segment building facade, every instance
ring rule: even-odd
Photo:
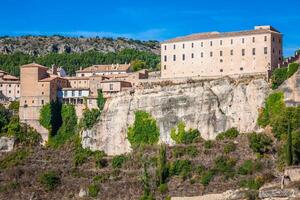
[[[20,119],[23,122],[34,120],[39,120],[39,113],[42,106],[46,104],[52,102],[50,101],[62,100],[62,93],[61,89],[68,86],[68,80],[61,77],[57,76],[57,74],[50,74],[47,72],[48,68],[44,66],[37,64],[34,63],[30,64],[24,65],[20,67],[20,78],[21,82],[20,87],[20,107],[19,111]]]
[[[267,73],[278,67],[278,64],[282,62],[282,34],[271,26],[256,26],[254,30],[234,32],[225,32],[227,33],[214,32],[195,34],[171,39],[161,43],[161,78],[172,78],[202,76],[220,76],[240,74]]]
[[[76,76],[79,77],[89,77],[95,75],[102,75],[121,74],[125,74],[131,72],[131,65],[129,64],[112,64],[110,65],[95,65],[76,71]]]
[[[1,102],[10,101],[14,101],[19,99],[20,97],[20,82],[19,78],[16,77],[11,75],[4,71],[0,70],[0,100]]]

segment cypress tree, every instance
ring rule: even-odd
[[[288,121],[288,132],[287,147],[287,165],[290,166],[293,164],[293,151],[292,147],[293,149],[292,144],[292,134],[290,130],[290,118]]]

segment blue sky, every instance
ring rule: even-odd
[[[70,36],[79,36],[92,37],[96,36],[119,37],[126,37],[144,40],[154,39],[159,41],[174,37],[198,32],[219,31],[223,32],[228,31],[234,31],[246,29],[251,29],[256,25],[262,25],[269,24],[281,31],[284,35],[284,43],[285,55],[288,55],[300,47],[300,0],[294,0],[279,1],[271,0],[231,1],[229,0],[225,1],[175,0],[171,1],[155,0],[150,1],[144,0],[119,1],[85,0],[0,0],[0,35],[47,35],[60,34]]]

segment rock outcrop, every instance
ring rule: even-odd
[[[22,52],[26,54],[35,55],[45,55],[51,53],[80,53],[89,51],[93,50],[106,53],[119,51],[127,48],[134,49],[142,51],[152,52],[156,54],[160,54],[160,47],[159,42],[155,41],[142,41],[123,38],[111,39],[113,38],[80,38],[74,37],[52,36],[24,36],[20,37],[0,37],[0,53],[7,54],[11,54],[17,52]]]
[[[8,137],[0,137],[0,152],[7,152],[12,151],[14,146],[15,140],[14,138]]]
[[[300,105],[300,70],[299,70],[294,74],[290,77],[290,78],[283,82],[283,84],[277,89],[284,93],[284,100],[287,106],[296,106]]]
[[[134,112],[138,110],[144,110],[150,113],[157,120],[157,124],[160,130],[160,141],[169,144],[173,143],[170,137],[170,130],[177,125],[178,122],[184,121],[188,128],[194,128],[199,130],[203,138],[208,139],[214,139],[218,133],[222,132],[232,127],[235,127],[242,132],[247,132],[259,130],[256,124],[259,109],[263,106],[264,101],[270,90],[267,82],[264,77],[258,76],[254,77],[245,77],[237,79],[226,77],[214,80],[196,80],[175,84],[162,82],[146,88],[136,89],[134,93],[120,93],[107,100],[105,107],[100,120],[91,130],[83,131],[82,136],[82,143],[84,147],[94,150],[103,150],[109,155],[113,155],[125,153],[131,150],[129,142],[126,138],[127,134],[127,129],[134,121]]]

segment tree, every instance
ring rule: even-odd
[[[98,94],[97,99],[97,104],[100,111],[102,111],[104,107],[106,101],[103,95],[103,93],[101,89],[98,89],[97,94],[98,92],[97,96]]]
[[[161,145],[159,152],[158,163],[157,173],[158,177],[158,181],[159,185],[164,184],[167,182],[167,179],[169,175],[169,170],[167,161],[166,152],[166,147],[165,145]]]
[[[293,164],[293,147],[292,138],[292,134],[290,130],[290,121],[288,124],[288,128],[287,133],[288,131],[287,147],[287,165],[289,166]]]
[[[8,110],[1,104],[0,105],[0,130],[2,130],[4,126],[8,124],[10,118],[10,114]]]
[[[146,67],[146,63],[143,61],[139,60],[135,60],[131,62],[131,65],[133,69],[133,71],[138,71],[142,69],[145,69]]]
[[[150,179],[147,168],[147,164],[145,163],[144,162],[143,173],[143,174],[141,178],[143,188],[144,192],[144,193],[141,199],[144,200],[152,200],[153,198],[151,192],[150,183]]]

